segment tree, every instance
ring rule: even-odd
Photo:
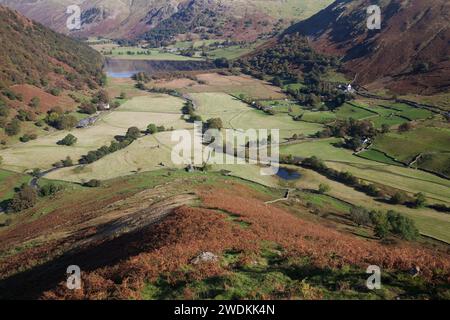
[[[73,166],[73,160],[69,157],[71,156],[67,156],[65,160],[62,160],[62,165],[65,167],[69,167]]]
[[[329,185],[325,184],[320,184],[319,187],[318,191],[320,194],[324,194],[328,193],[331,189],[331,187]]]
[[[158,129],[156,125],[155,124],[152,124],[148,125],[147,129],[147,133],[152,134],[154,134],[158,132]]]
[[[109,97],[108,93],[104,90],[99,90],[101,91],[98,91],[92,100],[92,103],[97,104],[99,103],[108,104],[110,100]]]
[[[135,140],[139,138],[141,133],[140,130],[136,127],[130,127],[127,132],[126,134],[126,138],[128,139]]]
[[[9,205],[9,210],[14,212],[18,212],[34,207],[34,206],[37,202],[37,193],[35,189],[30,186],[26,185],[22,185],[20,189],[14,196]]]
[[[221,119],[222,118],[212,118],[207,120],[207,125],[209,129],[216,129],[221,130],[223,127],[223,123]]]
[[[39,188],[39,196],[44,197],[50,196],[54,195],[62,190],[64,188],[60,185],[57,185],[53,183],[49,183]]]
[[[280,78],[280,77],[277,76],[273,78],[272,82],[275,86],[280,87],[282,87],[283,84]]]
[[[5,129],[5,133],[9,136],[13,136],[19,134],[21,128],[20,121],[17,119],[13,119],[11,122],[6,125]]]
[[[390,231],[390,227],[387,218],[386,214],[379,212],[374,211],[370,213],[370,215],[371,221],[374,226],[374,232],[376,236],[382,239],[384,239],[389,235]]]
[[[372,222],[370,214],[365,208],[361,207],[355,207],[350,210],[350,214],[351,220],[355,222],[358,226],[367,225],[368,225]]]
[[[391,202],[394,204],[404,204],[407,200],[407,196],[402,192],[396,192],[391,198]]]
[[[68,134],[61,140],[56,143],[59,145],[70,146],[74,145],[77,141],[77,139],[74,135],[70,134]]]
[[[71,115],[61,115],[56,121],[54,125],[57,129],[62,130],[68,130],[74,128],[78,123],[78,119]]]
[[[406,240],[414,240],[419,236],[419,232],[415,225],[414,221],[407,217],[406,217],[399,213],[390,210],[387,214],[387,219],[391,228],[391,232],[397,235]]]
[[[389,133],[390,131],[390,127],[389,125],[384,123],[383,125],[382,123],[381,132],[384,134]]]
[[[421,208],[425,206],[427,201],[426,197],[423,193],[419,193],[415,195],[414,207],[415,206],[417,208]]]
[[[91,115],[96,113],[97,112],[97,108],[94,104],[86,102],[79,107],[81,113],[83,113]]]

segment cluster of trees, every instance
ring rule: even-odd
[[[68,134],[61,140],[57,142],[58,145],[71,146],[72,146],[77,142],[77,138],[73,135],[72,134]]]
[[[203,121],[202,120],[201,116],[196,114],[195,112],[195,108],[193,103],[191,100],[187,100],[184,105],[182,109],[182,113],[185,115],[189,116],[189,117],[188,121],[192,122],[201,121]]]
[[[131,144],[134,140],[138,139],[141,135],[140,130],[136,127],[132,127],[128,129],[128,130],[125,136],[116,138],[116,140],[111,142],[110,146],[103,146],[96,150],[88,152],[88,154],[81,157],[79,161],[80,164],[89,164],[94,162],[106,156],[107,155],[115,152],[125,148]]]
[[[346,120],[340,120],[328,126],[322,131],[317,133],[317,138],[323,138],[334,137],[345,138],[345,142],[342,146],[349,149],[356,151],[363,147],[365,139],[373,139],[378,133],[372,122],[364,120],[365,121],[358,121],[351,118]]]
[[[148,74],[145,72],[138,72],[132,76],[132,79],[139,82],[140,83],[144,83],[148,82],[152,80],[152,77]]]
[[[74,165],[73,161],[70,156],[68,156],[63,160],[59,161],[53,164],[53,167],[57,168],[68,167],[72,167]]]
[[[50,183],[36,189],[31,186],[24,184],[19,188],[16,191],[13,197],[7,204],[7,211],[16,213],[25,210],[32,208],[36,205],[39,197],[45,197],[52,196],[59,192],[63,190],[63,186],[52,183]]]
[[[78,122],[77,118],[72,115],[64,113],[64,112],[60,107],[56,107],[48,111],[45,120],[46,123],[51,126],[59,130],[68,130],[74,128],[78,123]]]
[[[174,39],[177,34],[187,34],[193,32],[203,32],[209,34],[221,35],[222,24],[219,18],[222,8],[219,6],[212,8],[210,5],[206,6],[200,3],[193,2],[181,8],[168,19],[163,20],[151,30],[144,34],[141,38],[142,39],[147,41],[151,47],[161,47],[168,46]]]
[[[166,131],[166,128],[163,126],[158,126],[154,124],[149,124],[147,127],[146,133],[149,134],[155,134],[157,133]]]
[[[359,226],[373,226],[376,235],[382,239],[386,238],[389,236],[394,235],[406,240],[414,240],[418,238],[419,232],[413,220],[401,214],[391,210],[386,213],[377,211],[369,211],[362,207],[353,207],[350,212],[350,218]]]

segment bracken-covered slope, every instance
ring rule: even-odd
[[[167,24],[178,26],[175,32],[179,32],[186,28],[189,32],[205,32],[210,31],[214,33],[219,30],[226,36],[243,40],[250,39],[254,40],[259,35],[272,32],[276,28],[286,27],[290,21],[298,21],[308,17],[330,4],[332,0],[200,0],[93,0],[89,1],[73,0],[63,0],[59,1],[49,0],[0,0],[0,4],[4,4],[18,10],[29,17],[44,24],[59,32],[69,33],[66,25],[67,17],[66,10],[69,5],[80,5],[82,12],[82,31],[75,33],[80,36],[104,36],[116,39],[123,39],[136,38],[154,29],[164,30]]]
[[[342,56],[347,70],[356,76],[356,82],[363,85],[371,84],[373,88],[387,87],[399,93],[412,92],[422,94],[430,94],[448,90],[450,86],[450,3],[446,0],[409,0],[405,1],[395,0],[377,1],[359,0],[355,1],[339,0],[314,16],[289,28],[286,33],[293,33],[298,32],[311,38],[313,46],[318,50],[324,53]],[[366,25],[368,6],[379,3],[382,13],[382,21],[381,30],[369,31]]]
[[[101,188],[83,189],[79,186],[40,203],[34,208],[21,213],[14,223],[0,230],[0,299],[131,299],[298,299],[349,298],[420,299],[448,297],[449,255],[443,249],[422,247],[417,243],[409,243],[398,240],[384,244],[366,234],[361,237],[349,230],[351,223],[341,229],[329,220],[320,218],[321,210],[314,215],[308,213],[308,204],[294,195],[284,204],[268,204],[264,202],[280,196],[277,191],[263,188],[215,173],[189,173],[179,172],[146,173],[110,181]],[[365,271],[368,265],[379,265],[383,271],[383,290],[372,292],[365,287],[366,276]],[[65,281],[67,266],[76,264],[82,269],[82,290],[68,290]],[[413,267],[421,268],[420,275],[414,276],[409,273]],[[49,207],[48,214],[37,214]]]
[[[68,37],[57,33],[5,7],[0,6],[0,87],[7,87],[17,84],[27,84],[39,87],[44,87],[55,82],[59,87],[70,89],[74,88],[83,89],[88,83],[93,88],[102,82],[102,68],[103,62],[102,58],[98,53],[87,46]]]

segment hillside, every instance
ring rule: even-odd
[[[342,207],[317,207],[315,215],[304,197],[317,197],[308,193],[295,193],[287,203],[269,204],[264,202],[280,197],[280,191],[213,173],[187,173],[183,171],[160,171],[107,181],[101,188],[92,189],[66,184],[65,191],[39,203],[36,207],[14,218],[10,225],[0,229],[1,250],[0,263],[0,298],[7,299],[29,298],[58,299],[320,299],[403,299],[445,298],[450,259],[443,249],[420,247],[416,244],[399,241],[384,244],[367,235],[360,237],[359,232],[369,233],[369,229],[357,229],[348,223],[341,227],[324,216],[324,212],[342,213]],[[371,291],[365,287],[366,267],[374,264],[383,268],[383,290]],[[83,282],[82,290],[68,290],[64,282],[66,267],[75,263],[81,267]],[[412,267],[420,267],[421,275],[412,277],[409,273]],[[37,212],[49,212],[38,217]]]
[[[268,1],[254,0],[234,0],[230,1],[210,0],[158,0],[146,1],[142,0],[128,1],[118,0],[72,1],[66,0],[60,1],[42,0],[37,6],[35,1],[25,0],[0,0],[0,4],[4,4],[16,9],[31,18],[44,24],[59,32],[68,33],[66,26],[67,15],[65,13],[67,6],[77,4],[82,8],[82,31],[75,33],[79,36],[102,36],[117,39],[134,39],[154,29],[159,34],[169,26],[178,26],[170,32],[179,32],[210,33],[219,35],[230,36],[236,40],[254,40],[257,36],[287,27],[291,21],[298,21],[308,17],[330,4],[333,0],[306,0],[302,1],[288,0],[272,0]]]
[[[5,88],[14,85],[27,84],[46,89],[55,86],[64,89],[76,88],[81,90],[88,84],[94,88],[102,83],[102,58],[98,53],[87,46],[65,36],[61,35],[14,12],[4,7],[0,6],[0,51],[0,88]]]
[[[398,93],[431,94],[448,90],[450,86],[450,49],[448,42],[450,35],[450,28],[448,22],[450,18],[450,3],[445,0],[422,1],[418,0],[405,1],[391,0],[382,2],[382,26],[380,31],[371,31],[366,28],[366,8],[373,2],[365,0],[352,1],[346,0],[339,0],[312,17],[289,28],[284,34],[299,33],[309,37],[314,48],[322,53],[343,56],[344,66],[348,73],[355,77],[357,84],[368,85],[374,89],[388,88]]]

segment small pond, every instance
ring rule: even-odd
[[[277,174],[278,177],[284,180],[290,181],[297,180],[301,178],[301,174],[296,170],[284,167],[280,167]]]

